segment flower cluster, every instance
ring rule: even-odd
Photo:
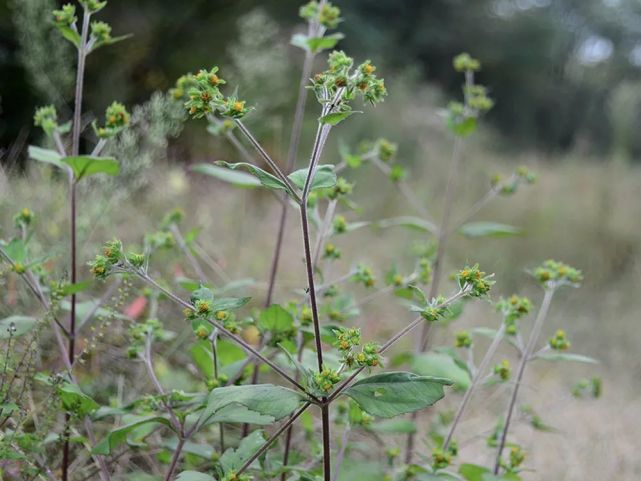
[[[522,297],[515,295],[513,295],[507,299],[501,298],[496,305],[496,309],[503,314],[506,333],[510,335],[515,335],[518,329],[517,326],[516,321],[530,312],[532,308],[532,302],[526,297]]]
[[[356,271],[352,277],[355,282],[361,283],[368,288],[373,287],[376,281],[376,277],[374,276],[371,268],[362,264],[360,264],[356,267]]]
[[[47,136],[51,137],[55,133],[60,131],[60,127],[57,118],[57,111],[53,105],[49,105],[37,109],[34,115],[34,125],[41,128]]]
[[[321,372],[314,374],[312,378],[312,389],[322,395],[328,394],[332,389],[341,379],[341,377],[338,371],[327,368],[323,368]]]
[[[76,9],[75,5],[71,4],[64,4],[61,9],[53,11],[53,19],[55,27],[70,27],[77,22]]]
[[[144,322],[132,324],[129,328],[129,334],[131,341],[128,351],[128,356],[133,359],[137,358],[143,350],[144,348],[146,337],[150,335],[157,339],[162,339],[164,336],[164,332],[161,324],[158,319],[149,319]]]
[[[341,252],[333,243],[329,242],[325,244],[323,257],[327,259],[337,259],[341,257]]]
[[[333,221],[333,230],[335,234],[345,233],[347,230],[348,225],[346,220],[344,216],[340,215],[336,215]]]
[[[494,366],[493,372],[503,381],[509,380],[511,373],[511,367],[510,363],[506,358]]]
[[[342,354],[341,361],[348,367],[358,366],[363,367],[374,367],[380,365],[379,347],[376,343],[370,342],[363,345],[360,352],[354,351],[361,343],[361,333],[359,328],[340,328],[336,336],[336,346]]]
[[[130,119],[130,115],[127,111],[124,105],[118,102],[114,102],[106,109],[105,116],[105,123],[103,127],[98,127],[96,120],[92,124],[96,136],[101,139],[106,139],[114,137],[122,131],[129,125]]]
[[[107,4],[107,1],[93,0],[79,0],[80,2],[87,11],[91,13],[95,13],[99,11],[104,8]]]
[[[549,347],[555,350],[562,351],[569,349],[571,345],[570,341],[567,338],[565,331],[562,329],[558,329],[555,333],[549,340]]]
[[[351,194],[353,189],[353,184],[349,182],[343,177],[339,177],[337,180],[335,185],[329,190],[328,197],[333,200],[338,198],[344,196]]]
[[[449,313],[449,309],[444,305],[446,301],[445,297],[441,296],[437,296],[427,303],[427,305],[419,309],[421,315],[426,321],[433,322],[437,321]]]
[[[106,44],[110,43],[112,40],[111,33],[112,29],[110,25],[105,22],[101,21],[95,21],[91,23],[91,39],[95,47]]]
[[[375,74],[376,67],[368,60],[359,65],[352,70],[354,61],[342,51],[334,51],[329,54],[327,70],[315,75],[312,80],[312,88],[321,104],[336,102],[331,106],[340,112],[350,112],[352,108],[345,102],[353,100],[358,94],[366,101],[372,104],[380,103],[387,94],[383,78],[379,79]]]
[[[336,337],[336,346],[340,351],[344,352],[349,351],[353,348],[361,344],[361,334],[360,329],[356,328],[341,328]]]
[[[456,333],[455,338],[455,347],[460,348],[470,348],[472,345],[472,337],[469,331],[463,330]]]
[[[123,257],[123,249],[122,244],[119,240],[115,239],[105,243],[102,250],[102,255],[97,255],[93,261],[89,262],[90,271],[97,279],[106,279],[110,273],[111,274],[113,267],[121,261]]]
[[[488,275],[479,269],[479,265],[475,264],[474,266],[467,266],[456,274],[460,289],[469,289],[468,295],[475,297],[482,297],[488,294],[495,281],[492,280],[493,274]]]
[[[329,2],[323,3],[322,5],[317,1],[313,0],[299,8],[299,14],[301,17],[309,22],[314,22],[319,24],[326,28],[331,29],[336,28],[341,20],[340,15],[340,9]]]
[[[220,86],[226,83],[222,78],[217,75],[218,67],[214,67],[209,70],[202,69],[194,76],[189,74],[181,77],[177,82],[176,87],[172,91],[172,96],[177,99],[184,98],[185,90],[187,91],[187,99],[185,106],[189,113],[194,118],[201,118],[211,113],[219,112],[222,116],[235,119],[239,119],[243,117],[249,112],[250,108],[246,106],[246,102],[238,98],[234,95],[226,97],[220,92]]]
[[[561,262],[551,260],[547,260],[542,265],[535,269],[532,273],[539,282],[547,287],[555,287],[565,285],[577,286],[583,279],[581,271]]]
[[[13,219],[16,227],[20,228],[29,226],[32,222],[34,218],[34,214],[29,208],[25,207],[16,214]]]
[[[476,120],[481,114],[490,110],[494,104],[493,100],[488,96],[487,88],[481,85],[475,84],[473,72],[480,70],[480,62],[466,53],[462,53],[454,58],[453,64],[456,71],[465,73],[466,81],[463,89],[464,95],[464,103],[455,101],[449,103],[447,111],[447,120],[449,128],[457,135],[462,136],[467,136],[476,130]]]
[[[504,180],[500,174],[496,174],[490,178],[490,182],[492,189],[503,195],[511,195],[515,193],[521,184],[533,184],[536,182],[537,178],[536,174],[532,172],[525,166],[519,166],[508,179]]]

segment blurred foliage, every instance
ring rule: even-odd
[[[451,69],[451,57],[466,50],[484,62],[479,81],[491,86],[496,106],[487,118],[503,136],[506,149],[531,148],[547,151],[575,149],[592,154],[616,153],[620,158],[633,159],[641,157],[641,140],[633,134],[641,113],[641,102],[634,86],[641,85],[641,4],[635,0],[399,0],[351,0],[341,5],[346,22],[340,29],[347,35],[341,46],[400,71],[417,70],[423,80],[435,83],[450,95],[458,94],[459,84]],[[143,0],[115,4],[106,16],[118,35],[134,31],[136,37],[90,60],[107,66],[87,79],[89,111],[101,111],[114,94],[127,105],[146,102],[153,91],[167,89],[180,74],[208,62],[224,66],[233,85],[244,84],[244,94],[275,118],[293,102],[299,60],[295,48],[287,46],[291,32],[300,27],[296,12],[300,1],[288,0],[257,2],[253,0],[203,2],[198,0],[180,2]],[[61,111],[70,106],[69,87],[73,71],[69,64],[71,52],[48,32],[36,29],[37,20],[51,11],[52,0],[0,0],[0,157],[5,163],[15,142],[27,134],[35,106],[53,100]]]

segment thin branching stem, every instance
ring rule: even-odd
[[[72,141],[71,154],[75,156],[79,154],[79,150],[81,127],[82,103],[85,63],[87,52],[87,41],[90,23],[90,12],[84,8],[80,43],[78,47],[78,55],[72,135]],[[71,284],[75,284],[77,280],[77,240],[76,217],[76,181],[71,171],[69,175],[70,195],[71,236],[70,267]],[[76,305],[76,292],[71,295],[70,304],[70,318],[68,332],[68,348],[69,364],[73,365],[75,358]],[[63,456],[61,469],[62,473],[62,481],[68,481],[70,460],[70,426],[71,420],[70,415],[66,412],[65,417]]]
[[[271,435],[269,439],[237,470],[236,475],[240,475],[251,466],[251,464],[263,454],[298,418],[301,415],[311,406],[311,402],[305,402],[275,433]]]
[[[252,355],[259,359],[288,381],[310,397],[316,402],[321,402],[318,398],[309,393],[300,383],[293,378],[275,363],[261,353],[240,337],[224,328],[221,324],[214,320],[208,319],[208,322],[218,329],[223,334],[231,339]],[[167,289],[163,287],[147,274],[139,270],[133,270],[140,278],[165,294],[172,300],[183,307],[194,311],[194,306],[179,297]]]
[[[295,187],[291,183],[291,182],[283,172],[276,162],[271,157],[251,133],[246,127],[240,119],[236,119],[235,122],[239,129],[245,136],[278,178],[286,185],[291,195],[295,198],[297,202],[300,202],[300,198]]]
[[[398,332],[385,342],[379,349],[378,353],[382,354],[401,338],[410,332],[422,323],[426,322],[422,316],[419,316],[404,328]],[[363,366],[354,371],[350,376],[339,384],[325,402],[330,403],[345,390],[366,367],[367,366]],[[460,290],[442,303],[437,306],[437,308],[441,308],[447,306],[468,294],[469,290],[468,287]]]
[[[546,288],[544,297],[523,355],[521,357],[507,411],[505,423],[502,431],[494,467],[494,474],[498,475],[501,465],[502,453],[505,446],[520,387],[527,363],[528,363],[533,352],[541,332],[542,327],[548,314],[551,302],[555,292],[554,288]]]
[[[454,432],[462,419],[466,408],[471,398],[473,393],[478,386],[483,375],[495,353],[503,338],[505,328],[505,324],[503,323],[495,335],[480,364],[474,376],[470,386],[466,391],[462,400],[458,408],[454,419],[443,444],[443,449],[447,450],[453,438]]]

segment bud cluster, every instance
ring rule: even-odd
[[[530,312],[532,308],[532,302],[526,297],[520,297],[516,295],[513,295],[507,299],[501,298],[496,305],[496,309],[503,314],[506,333],[509,335],[514,335],[517,333],[518,329],[516,321]]]
[[[220,86],[227,82],[217,75],[218,67],[214,66],[209,70],[201,69],[197,75],[188,74],[179,78],[175,87],[170,94],[176,99],[186,100],[184,105],[189,113],[193,118],[201,118],[211,113],[218,112],[223,116],[234,119],[239,119],[245,116],[250,110],[245,101],[238,98],[234,95],[226,97],[220,92]]]
[[[29,208],[25,207],[16,214],[13,219],[15,224],[17,228],[27,227],[31,224],[34,218],[34,214]]]
[[[546,260],[544,263],[533,271],[534,277],[541,283],[548,287],[555,287],[563,285],[577,286],[583,279],[581,271],[561,262],[550,260]]]
[[[332,29],[336,28],[342,19],[340,17],[340,9],[329,2],[324,2],[321,4],[317,1],[313,0],[299,8],[299,16],[311,23],[317,23],[328,29]]]
[[[564,351],[570,348],[571,344],[566,335],[565,331],[562,329],[558,329],[554,335],[549,340],[549,346],[553,349],[559,351]]]
[[[504,359],[495,365],[493,370],[494,374],[498,376],[502,381],[508,381],[511,375],[511,366],[509,360]]]
[[[482,297],[488,294],[495,281],[492,280],[493,274],[489,275],[479,269],[479,265],[475,264],[474,266],[467,266],[456,274],[460,289],[469,289],[468,294],[473,297]]]
[[[105,116],[105,123],[103,127],[99,127],[95,121],[92,123],[96,136],[102,139],[106,139],[114,137],[128,126],[130,121],[130,115],[127,111],[124,105],[118,102],[114,102],[106,109]]]
[[[371,268],[360,263],[357,267],[352,279],[356,282],[362,283],[365,287],[369,288],[374,286],[376,281],[376,277],[374,276]]]
[[[328,69],[314,76],[311,87],[322,104],[333,102],[336,98],[337,104],[331,106],[341,112],[348,112],[352,110],[346,102],[352,100],[358,95],[371,104],[380,103],[387,94],[383,78],[379,79],[375,74],[376,67],[368,60],[359,65],[352,71],[354,61],[342,51],[332,51],[328,58]]]
[[[322,395],[328,394],[337,383],[341,381],[341,377],[338,371],[327,368],[323,368],[321,372],[314,374],[312,378],[312,389]]]
[[[37,108],[34,115],[34,125],[41,128],[47,136],[51,137],[55,132],[61,132],[61,127],[58,123],[57,113],[56,108],[52,105]]]
[[[460,348],[470,348],[472,345],[472,337],[469,331],[463,330],[456,333],[455,338],[455,347]]]

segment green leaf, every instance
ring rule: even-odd
[[[195,471],[184,471],[180,473],[176,476],[176,481],[216,481],[216,479],[209,475]]]
[[[440,377],[451,379],[454,383],[455,389],[460,389],[464,390],[469,387],[471,380],[469,373],[455,362],[452,357],[444,353],[431,352],[415,356],[411,364],[412,370],[422,375]]]
[[[211,460],[216,453],[215,449],[211,445],[205,444],[201,444],[188,441],[183,444],[183,452],[194,455],[203,458],[207,460]],[[178,438],[172,438],[163,443],[163,446],[174,452],[178,444]]]
[[[321,37],[310,37],[305,40],[307,44],[312,53],[317,53],[321,51],[334,48],[338,42],[340,40],[344,38],[344,35],[340,33],[336,33]]]
[[[66,296],[80,292],[87,289],[92,286],[93,282],[91,279],[72,284],[65,284],[60,288],[59,292],[62,296]]]
[[[61,169],[66,170],[67,166],[62,163],[62,156],[57,152],[53,150],[45,149],[35,146],[29,146],[28,151],[29,158],[42,162],[48,163],[53,165]]]
[[[476,131],[477,125],[477,119],[474,117],[468,117],[464,119],[448,119],[448,126],[453,133],[457,135],[462,137],[466,137],[470,135]]]
[[[372,376],[359,381],[346,390],[345,394],[351,397],[364,410],[372,415],[387,418],[406,413],[413,412],[431,405],[444,397],[443,386],[453,384],[449,379],[418,375],[406,372],[393,372]]]
[[[417,430],[416,423],[409,419],[399,418],[397,419],[390,419],[374,423],[368,427],[374,431],[387,434],[404,434],[415,433]]]
[[[308,43],[309,36],[299,33],[297,34],[294,34],[291,39],[290,44],[292,45],[300,48],[307,52],[311,51],[310,50],[310,47]]]
[[[338,124],[356,112],[349,110],[351,111],[338,112],[327,114],[319,118],[319,122],[322,124],[328,124],[334,126]]]
[[[483,466],[472,464],[462,464],[459,468],[459,474],[461,474],[466,481],[520,481],[520,477],[514,473],[507,473],[502,476],[495,476],[490,469]]]
[[[381,228],[400,227],[404,227],[423,232],[434,233],[434,226],[430,223],[420,218],[411,216],[400,216],[394,218],[384,219],[376,222],[376,225]]]
[[[261,448],[265,441],[261,431],[254,431],[249,435],[242,439],[237,449],[228,449],[221,457],[219,461],[225,474],[239,469],[259,449]]]
[[[521,229],[510,225],[492,222],[474,222],[472,223],[467,223],[460,227],[459,233],[469,238],[488,237],[503,237],[521,234]]]
[[[13,338],[24,335],[33,329],[37,324],[38,320],[32,317],[19,315],[14,315],[0,320],[0,340],[4,340],[13,337]]]
[[[289,389],[279,386],[267,384],[257,385],[229,386],[213,389],[208,396],[207,404],[200,417],[198,423],[202,426],[211,417],[218,418],[222,409],[232,404],[237,406],[241,405],[260,415],[269,417],[269,419],[264,418],[260,424],[268,424],[287,416],[297,408],[301,399],[299,394]],[[232,419],[229,411],[222,411],[225,415],[224,422],[244,422]],[[248,413],[243,412],[243,419]]]
[[[130,433],[140,426],[151,424],[162,424],[173,429],[170,422],[166,418],[152,415],[147,417],[139,418],[129,423],[110,431],[106,438],[105,438],[93,448],[92,453],[97,454],[107,455],[112,452],[114,448],[126,441],[128,434]]]
[[[547,352],[539,355],[535,358],[550,361],[562,361],[579,362],[586,363],[597,364],[600,362],[593,358],[586,356],[578,354],[572,353],[559,352],[553,351],[555,352]]]
[[[261,184],[260,180],[254,176],[243,172],[232,171],[227,168],[220,167],[216,165],[203,163],[195,165],[191,169],[192,171],[208,175],[238,187],[247,188],[252,188],[260,186]]]
[[[212,304],[212,311],[216,311],[235,310],[240,308],[247,304],[251,299],[251,297],[243,297],[241,298],[225,298],[215,299]]]
[[[334,165],[328,164],[318,166],[315,172],[314,177],[312,180],[310,190],[320,189],[333,187],[336,183],[336,175],[334,171]],[[294,185],[303,190],[308,173],[308,169],[299,169],[288,176]]]
[[[263,331],[267,331],[277,333],[286,333],[291,331],[294,327],[294,320],[292,315],[286,310],[278,304],[273,304],[261,312],[258,321],[258,327]]]
[[[65,25],[58,25],[57,27],[63,37],[69,41],[75,46],[78,47],[80,46],[81,38],[78,32],[70,27]]]
[[[117,175],[120,169],[119,164],[116,159],[109,157],[98,157],[84,155],[80,156],[71,156],[62,158],[61,162],[70,166],[77,181],[84,177],[102,173],[113,176]]]
[[[82,392],[78,385],[67,382],[65,382],[58,387],[58,393],[63,406],[66,410],[77,414],[83,416],[97,410],[99,406],[92,398]]]
[[[216,164],[233,170],[240,169],[244,169],[250,172],[263,186],[273,190],[282,190],[289,191],[286,185],[279,179],[275,176],[251,164],[243,162],[231,164],[224,161],[217,161]]]

